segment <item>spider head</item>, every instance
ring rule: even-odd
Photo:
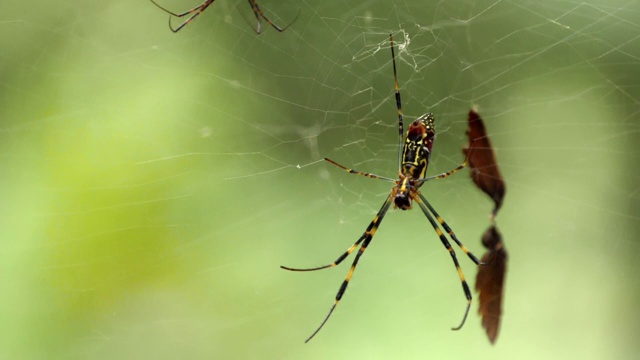
[[[394,202],[395,208],[398,208],[402,210],[410,210],[412,207],[412,195],[413,187],[408,177],[404,177],[397,185],[395,191]]]

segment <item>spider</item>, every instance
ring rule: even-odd
[[[192,15],[175,29],[171,25],[171,16],[169,19],[169,27],[172,32],[176,33],[179,31],[207,9],[216,0],[205,0],[202,4],[184,12],[177,14],[170,11],[161,6],[153,0],[149,0],[155,5],[162,10],[172,16],[180,18],[190,15]],[[291,23],[283,28],[279,27],[268,18],[266,16],[258,5],[256,0],[248,0],[248,1],[257,20],[257,26],[256,33],[259,34],[262,32],[262,18],[277,31],[282,32],[288,28],[292,24],[296,21],[299,14],[299,12]]]
[[[328,320],[345,293],[360,258],[368,247],[389,208],[393,202],[394,207],[403,210],[411,210],[413,201],[417,203],[450,255],[458,273],[467,301],[466,309],[461,323],[451,330],[459,330],[465,323],[472,301],[472,295],[456,256],[455,252],[439,226],[440,224],[451,238],[475,264],[482,265],[478,258],[461,243],[448,225],[439,215],[419,189],[424,183],[430,180],[446,178],[467,166],[469,154],[462,164],[450,171],[433,176],[425,177],[436,133],[435,126],[435,117],[431,112],[418,117],[410,126],[403,142],[403,115],[396,68],[393,37],[390,33],[390,44],[395,84],[395,97],[397,108],[399,128],[399,179],[393,179],[348,168],[328,158],[323,159],[350,173],[391,182],[395,184],[389,195],[376,215],[359,239],[332,263],[327,265],[311,268],[296,268],[281,266],[282,269],[293,271],[312,271],[335,267],[343,261],[359,246],[358,252],[343,282],[327,315],[317,329],[304,342],[310,341],[322,328]]]

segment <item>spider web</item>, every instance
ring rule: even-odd
[[[640,178],[635,140],[640,131],[640,3],[636,1],[317,1],[259,1],[269,17],[282,27],[301,13],[291,27],[281,34],[266,25],[257,37],[252,12],[244,1],[219,0],[177,35],[168,31],[166,15],[148,2],[3,2],[0,6],[0,80],[2,237],[0,271],[0,358],[236,358],[240,359],[361,358],[632,358],[637,351],[639,283]],[[350,259],[336,269],[312,273],[287,273],[277,265],[311,267],[329,263],[356,240],[377,212],[392,186],[386,182],[350,175],[321,160],[325,156],[353,168],[390,177],[397,175],[397,127],[389,33],[394,35],[405,125],[426,111],[435,113],[438,133],[428,174],[447,171],[461,163],[468,109],[475,106],[484,119],[508,187],[498,222],[509,254],[503,322],[497,344],[491,347],[482,330],[475,301],[465,327],[456,333],[449,330],[461,320],[465,302],[453,264],[420,211],[390,210],[359,266],[343,299],[324,329],[307,345],[302,342],[320,323],[348,269]],[[447,179],[427,183],[423,192],[466,245],[479,256],[492,202],[472,186],[466,170]],[[463,271],[473,287],[476,268],[458,251]],[[161,5],[179,12],[199,3],[168,0]]]

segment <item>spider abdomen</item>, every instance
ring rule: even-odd
[[[412,123],[408,129],[406,138],[402,153],[401,172],[403,176],[415,179],[420,179],[425,177],[435,136],[435,118],[432,113],[428,113],[421,116]]]

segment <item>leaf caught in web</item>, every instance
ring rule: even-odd
[[[483,256],[481,261],[486,264],[479,267],[475,287],[479,294],[479,313],[482,317],[482,324],[486,331],[491,343],[495,344],[499,330],[502,311],[502,305],[505,275],[506,273],[507,253],[500,234],[495,226],[491,226],[484,234],[482,238],[482,243],[488,250]]]
[[[472,109],[468,115],[468,125],[467,134],[473,149],[469,155],[469,166],[471,170],[471,176],[475,184],[490,197],[493,199],[495,205],[491,215],[492,220],[495,217],[502,204],[503,199],[505,192],[505,185],[502,177],[499,171],[494,151],[490,141],[485,130],[484,124],[478,113]],[[469,152],[469,147],[462,150],[466,156]]]
[[[482,318],[482,324],[492,344],[496,341],[499,330],[502,311],[502,305],[507,262],[507,253],[502,238],[495,225],[495,217],[502,204],[505,193],[505,186],[504,181],[499,171],[494,151],[485,129],[484,124],[478,113],[473,109],[469,111],[467,133],[470,145],[462,151],[467,157],[471,173],[471,177],[475,184],[494,201],[494,208],[491,214],[491,219],[494,223],[482,236],[482,243],[488,250],[483,256],[481,260],[483,264],[479,269],[476,280],[476,290],[479,294],[479,313]]]

